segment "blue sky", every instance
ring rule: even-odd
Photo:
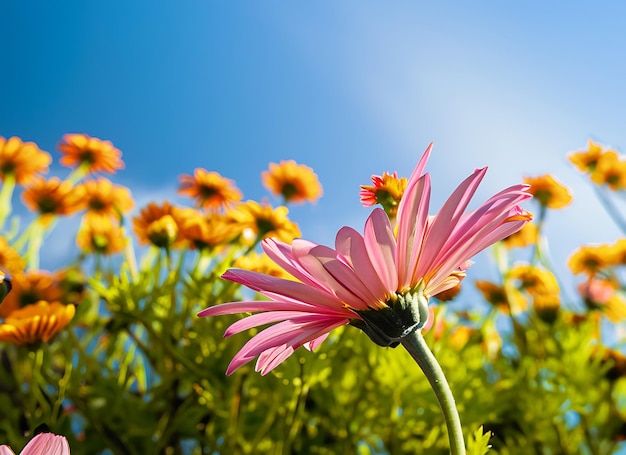
[[[368,212],[359,205],[358,186],[369,182],[370,175],[392,170],[407,176],[430,141],[436,142],[429,168],[433,178],[433,207],[438,207],[457,184],[477,167],[490,166],[477,198],[483,199],[527,175],[551,173],[573,189],[575,204],[548,219],[549,240],[555,263],[560,266],[580,243],[611,242],[620,234],[596,201],[588,184],[566,161],[566,152],[584,148],[589,137],[620,149],[626,146],[625,28],[626,4],[619,2],[372,2],[341,1],[297,2],[117,1],[1,2],[0,135],[32,140],[56,158],[55,147],[64,132],[82,132],[111,141],[124,152],[125,168],[114,180],[130,187],[139,203],[174,198],[179,176],[201,166],[235,180],[247,199],[266,197],[259,177],[270,161],[293,159],[316,169],[326,193],[316,205],[292,207],[292,213],[307,239],[330,244],[338,227],[349,224],[360,230]]]

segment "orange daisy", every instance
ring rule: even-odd
[[[0,326],[0,341],[5,341],[17,345],[32,345],[39,342],[47,342],[55,335],[68,325],[75,313],[75,309],[74,305],[64,305],[58,302],[48,302],[43,300],[34,304],[28,305],[11,313]]]
[[[186,215],[181,224],[181,232],[184,237],[190,241],[191,247],[201,250],[206,248],[212,249],[222,245],[225,245],[241,233],[241,227],[237,224],[233,222],[229,216],[215,212],[205,214],[194,210],[185,212]]]
[[[591,174],[591,180],[598,185],[606,185],[612,190],[616,191],[626,189],[626,162],[615,151],[609,150],[600,156],[592,173]]]
[[[23,142],[17,137],[11,137],[8,140],[0,136],[0,179],[5,180],[10,175],[14,176],[16,183],[21,185],[30,183],[34,177],[42,173],[47,173],[52,159],[49,153],[40,150],[34,142]]]
[[[114,174],[116,171],[124,168],[124,163],[121,159],[121,151],[114,147],[110,141],[105,141],[83,134],[67,134],[63,136],[63,141],[58,145],[58,149],[61,154],[60,164],[64,166],[74,168],[85,167],[89,173],[100,172]]]
[[[593,172],[600,157],[604,152],[603,147],[599,144],[589,139],[587,150],[570,153],[567,157],[581,172]]]
[[[24,273],[26,262],[19,254],[8,242],[4,237],[0,236],[0,267],[4,272],[8,272],[8,275],[13,278]]]
[[[43,270],[29,270],[23,274],[15,276],[12,281],[12,290],[7,296],[4,301],[0,306],[0,317],[5,318],[16,310],[37,302],[41,300],[52,301],[57,301],[61,299],[63,293],[54,274]]]
[[[373,185],[361,185],[360,198],[362,205],[366,207],[372,206],[376,204],[380,204],[391,219],[395,219],[398,205],[407,186],[407,178],[398,178],[397,173],[390,174],[386,172],[382,176],[374,175],[371,177]]]
[[[565,207],[571,203],[572,197],[570,190],[565,186],[559,182],[550,174],[534,177],[524,177],[525,183],[531,186],[528,191],[542,206],[553,209],[557,209]]]
[[[81,210],[86,208],[88,216],[95,215],[117,219],[120,219],[122,214],[128,213],[133,207],[134,203],[129,188],[119,185],[115,185],[109,180],[103,177],[93,180],[89,180],[77,185],[83,193],[79,206]]]
[[[181,247],[186,240],[180,231],[183,222],[190,215],[166,201],[159,205],[154,202],[150,203],[142,209],[139,215],[133,219],[133,227],[138,240],[141,245],[146,245],[151,244],[160,248]]]
[[[295,238],[300,237],[301,234],[297,224],[288,219],[288,208],[284,206],[280,206],[276,208],[266,204],[262,205],[255,201],[250,200],[241,204],[231,211],[231,215],[234,221],[239,224],[242,229],[250,231],[254,237],[253,241],[270,237],[275,238],[286,243],[290,243]]]
[[[57,177],[52,177],[46,180],[42,177],[38,177],[26,188],[22,194],[23,203],[31,210],[44,216],[51,215],[69,215],[79,211],[84,190],[80,187],[76,187],[70,181],[62,181]]]
[[[583,273],[589,276],[593,276],[607,266],[613,265],[614,261],[615,250],[612,246],[606,245],[590,245],[586,246],[582,246],[575,251],[570,257],[568,261],[568,266],[574,275]]]
[[[93,253],[105,255],[110,255],[122,252],[124,250],[127,241],[122,227],[109,218],[100,216],[83,217],[81,225],[77,234],[76,241],[78,247],[85,253]]]
[[[196,168],[193,176],[186,174],[180,176],[180,185],[178,193],[189,197],[196,200],[197,205],[209,209],[222,209],[233,203],[239,202],[242,197],[241,191],[237,188],[232,180],[222,177],[218,172],[210,172],[201,168]]]
[[[302,203],[307,201],[314,202],[323,194],[322,186],[312,168],[305,165],[299,165],[293,160],[282,161],[278,164],[274,163],[269,163],[269,170],[262,173],[262,183],[272,194],[283,197],[285,202]]]

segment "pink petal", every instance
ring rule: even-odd
[[[224,336],[228,337],[254,327],[274,322],[287,320],[298,321],[303,317],[310,314],[297,311],[271,311],[248,316],[232,324],[225,332]],[[327,316],[336,317],[343,319],[347,319],[345,314],[334,313],[336,314],[327,314]],[[355,318],[358,315],[354,314]]]
[[[40,433],[30,440],[20,453],[20,455],[69,455],[70,453],[69,445],[66,438],[63,436],[57,435],[50,433]]]
[[[388,217],[382,209],[376,208],[372,212],[368,218],[365,225],[364,239],[367,252],[373,266],[381,280],[385,288],[390,292],[396,291],[398,286],[398,274],[396,266],[396,243],[391,225]]]
[[[295,350],[292,346],[282,345],[265,351],[259,355],[255,368],[255,371],[260,372],[262,376],[266,375],[295,352]]]

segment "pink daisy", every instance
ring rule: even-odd
[[[373,210],[366,222],[363,235],[349,227],[343,227],[337,233],[334,249],[298,238],[289,245],[274,239],[265,239],[261,245],[272,260],[300,281],[287,280],[251,271],[230,268],[222,278],[242,284],[268,297],[269,301],[248,301],[225,303],[201,311],[198,316],[211,316],[249,312],[255,313],[236,322],[227,329],[225,337],[259,326],[274,323],[251,338],[234,357],[227,370],[227,375],[257,357],[256,370],[265,375],[286,359],[301,345],[312,351],[337,327],[349,324],[362,329],[376,343],[383,346],[395,346],[407,335],[422,328],[428,318],[428,298],[459,286],[470,258],[494,243],[518,231],[532,216],[517,204],[531,197],[528,185],[520,184],[509,187],[488,199],[478,209],[466,212],[466,208],[486,172],[486,168],[476,170],[458,186],[436,215],[429,217],[430,177],[424,170],[432,148],[432,143],[425,152],[408,181],[406,190],[399,204],[395,231],[386,213],[380,207]]]

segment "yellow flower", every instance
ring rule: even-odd
[[[398,178],[397,173],[390,174],[386,172],[382,176],[374,175],[371,177],[373,185],[361,185],[360,198],[362,205],[366,207],[372,206],[376,204],[380,204],[391,219],[395,219],[397,212],[398,205],[403,195],[407,185],[407,178]]]
[[[58,302],[40,301],[34,304],[28,305],[11,313],[0,326],[0,341],[5,341],[17,345],[31,345],[41,341],[48,342],[51,338],[68,325],[75,313],[75,309],[74,305],[64,305]]]
[[[256,239],[271,237],[289,243],[294,239],[301,235],[297,224],[289,220],[287,216],[288,210],[286,206],[281,206],[274,208],[269,205],[262,205],[255,201],[250,200],[240,204],[230,213],[235,222],[240,224],[242,229],[247,229],[251,231]]]
[[[220,246],[225,245],[241,233],[241,227],[233,222],[229,216],[217,212],[201,213],[192,209],[186,212],[186,216],[182,222],[180,228],[183,236],[190,241],[191,247],[201,250],[205,248],[212,249]]]
[[[133,227],[138,240],[141,245],[151,244],[161,248],[180,247],[184,244],[185,239],[180,232],[184,219],[188,216],[186,212],[166,201],[159,205],[153,202],[149,204],[141,210],[139,216],[133,218]]]
[[[521,248],[536,244],[538,240],[538,228],[536,224],[529,222],[522,227],[522,229],[502,240],[503,244],[509,249],[516,248]]]
[[[67,181],[62,181],[57,177],[52,177],[49,179],[38,177],[32,182],[27,187],[22,194],[22,198],[25,205],[31,210],[38,213],[43,216],[68,215],[78,212],[80,209],[80,202],[82,198],[84,189],[73,186],[71,182]]]
[[[114,147],[110,141],[105,141],[83,134],[67,134],[63,136],[63,141],[57,146],[62,156],[59,163],[64,166],[76,168],[81,166],[86,168],[89,173],[100,172],[114,174],[116,171],[124,168],[124,164],[121,158],[121,151]]]
[[[589,246],[582,246],[571,255],[568,261],[568,266],[574,275],[584,273],[592,277],[602,269],[614,263],[615,249],[611,246],[605,245]]]
[[[12,280],[12,290],[7,296],[0,306],[0,318],[6,318],[14,311],[41,300],[52,301],[57,301],[61,299],[62,295],[62,289],[60,288],[55,276],[51,273],[43,270],[29,270],[23,274],[15,276]]]
[[[124,234],[122,227],[110,218],[103,216],[84,216],[76,238],[76,244],[84,253],[93,253],[105,255],[110,255],[122,252],[126,245],[127,240]]]
[[[583,151],[575,152],[568,154],[568,158],[577,168],[583,172],[592,172],[595,168],[599,158],[604,152],[602,146],[589,139],[587,150]]]
[[[48,167],[52,160],[50,154],[40,150],[33,142],[22,142],[18,137],[11,137],[8,140],[0,136],[0,179],[5,180],[8,175],[13,175],[17,184],[21,185],[30,183],[37,174],[48,173]]]
[[[233,267],[253,271],[280,278],[297,281],[297,279],[280,267],[268,257],[265,253],[259,254],[253,251],[244,256],[241,256],[234,261]]]
[[[535,177],[524,177],[524,181],[531,186],[528,192],[532,194],[539,204],[545,207],[553,209],[557,209],[565,207],[570,204],[572,200],[572,196],[568,188],[559,182],[552,176],[549,174]]]
[[[510,270],[508,278],[518,282],[519,288],[527,292],[533,297],[551,295],[557,295],[561,292],[558,283],[554,275],[548,270],[528,264],[520,264],[515,266]]]
[[[615,151],[609,150],[600,156],[592,173],[591,174],[591,180],[598,185],[606,185],[612,190],[616,191],[626,189],[626,163]]]
[[[538,317],[544,321],[550,323],[554,322],[556,319],[560,310],[560,298],[558,294],[550,293],[552,294],[546,294],[536,295],[533,300],[533,308]]]
[[[233,203],[239,202],[243,196],[232,180],[222,177],[219,173],[211,172],[201,168],[196,168],[193,176],[187,174],[180,176],[180,185],[178,193],[189,197],[196,200],[196,205],[209,209],[223,209]]]
[[[103,177],[93,180],[88,180],[77,185],[82,194],[79,204],[80,210],[87,209],[87,216],[98,215],[102,217],[110,217],[116,219],[120,219],[121,215],[130,211],[134,205],[134,203],[129,189],[123,186],[115,185],[109,180]]]
[[[285,202],[303,203],[307,201],[314,202],[322,195],[323,191],[317,176],[309,166],[296,164],[292,159],[287,161],[282,161],[278,164],[274,163],[269,163],[269,170],[262,173],[262,181],[264,186],[276,196],[282,196]]]

